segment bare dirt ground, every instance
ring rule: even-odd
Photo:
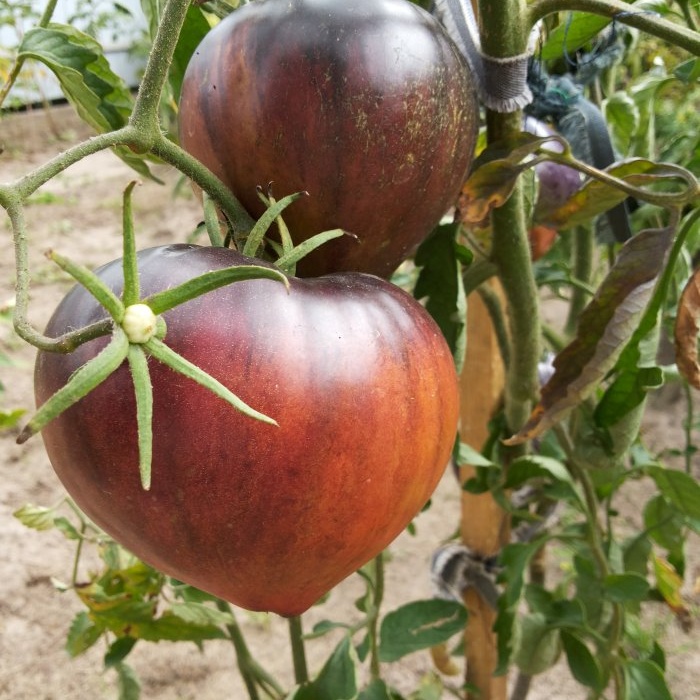
[[[83,608],[73,593],[58,593],[51,579],[69,580],[75,547],[55,531],[43,533],[27,530],[11,514],[25,503],[52,505],[65,495],[37,437],[22,447],[15,444],[16,432],[0,433],[0,700],[94,700],[116,698],[115,677],[102,671],[103,648],[98,646],[73,661],[64,650],[66,633],[74,615]],[[33,272],[31,320],[41,329],[71,282],[40,254],[50,247],[88,266],[96,266],[121,255],[121,193],[134,174],[110,153],[102,153],[75,165],[42,188],[27,209]],[[192,644],[139,644],[129,658],[141,680],[144,700],[216,700],[247,697],[236,670],[232,649],[224,642],[211,642],[200,652]],[[430,594],[428,564],[432,550],[453,534],[459,519],[459,490],[449,473],[435,495],[432,508],[417,519],[417,535],[402,535],[392,546],[388,570],[386,610]],[[86,135],[65,108],[52,111],[51,120],[64,139],[57,141],[43,115],[21,115],[0,121],[0,141],[6,149],[0,158],[0,182],[15,179]],[[174,196],[178,175],[167,168],[157,169],[166,186],[146,182],[136,192],[134,202],[139,248],[183,240],[201,219],[200,209],[186,186],[178,197]],[[700,700],[700,635],[697,630],[686,636],[660,607],[650,622],[662,637],[669,656],[669,679],[677,700]],[[239,611],[239,620],[258,660],[287,686],[293,681],[285,621],[274,616],[254,615]],[[0,367],[0,380],[6,391],[0,395],[0,408],[33,407],[32,370],[34,351],[16,338],[6,323],[0,326],[0,345],[13,364]],[[645,431],[656,447],[680,445],[682,408],[678,395],[668,391],[653,404]],[[320,618],[353,619],[353,602],[362,590],[358,577],[349,577],[324,605],[314,609],[304,618],[308,629]],[[562,665],[535,681],[530,697],[536,700],[586,697]],[[413,655],[387,668],[387,679],[405,691],[417,687],[421,677],[433,669],[428,653]],[[14,272],[9,223],[4,219],[0,224],[5,243],[0,259],[0,308],[12,305]],[[692,585],[700,573],[700,542],[690,541],[687,593],[696,611],[700,601]],[[618,505],[633,527],[637,527],[644,486],[636,484]],[[316,670],[331,648],[332,639],[309,642],[309,665]]]

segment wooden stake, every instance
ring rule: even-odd
[[[481,449],[488,436],[488,423],[502,395],[505,380],[503,364],[488,312],[479,295],[475,293],[469,296],[467,320],[467,354],[461,378],[461,440],[476,449]],[[468,700],[506,700],[506,677],[493,677],[497,661],[496,639],[492,629],[496,613],[475,589],[469,588],[465,593],[465,604],[469,612],[469,619],[466,630],[466,682],[476,690],[467,694]],[[498,553],[509,537],[509,520],[489,494],[475,495],[463,491],[462,502],[461,536],[464,544],[479,555],[488,556]],[[460,465],[460,477],[463,483],[474,475],[474,469],[468,465]]]

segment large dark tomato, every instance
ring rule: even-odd
[[[41,431],[50,460],[67,490],[89,517],[135,554],[162,571],[244,607],[290,615],[302,613],[324,593],[387,546],[428,500],[448,461],[455,436],[458,412],[457,380],[453,360],[437,326],[418,303],[397,287],[368,274],[341,273],[317,279],[292,279],[289,293],[279,281],[255,280],[239,282],[203,296],[165,313],[168,345],[229,387],[252,407],[277,420],[279,428],[246,417],[202,387],[151,359],[149,364],[154,390],[154,458],[151,490],[143,491],[139,480],[134,397],[126,365]],[[138,254],[143,296],[177,284],[207,271],[251,261],[228,249],[179,245],[149,249]],[[85,344],[69,355],[39,352],[35,373],[36,399],[40,405],[107,342],[103,338]],[[105,313],[82,287],[76,287],[64,298],[49,323],[47,333],[53,337],[101,318]],[[98,274],[112,289],[121,290],[122,276],[119,260],[99,269]]]
[[[359,270],[387,277],[413,251],[457,199],[473,154],[479,112],[470,74],[457,48],[432,16],[407,0],[255,0],[232,13],[207,35],[193,55],[184,78],[180,103],[180,137],[182,145],[221,178],[255,217],[264,210],[255,189],[272,181],[275,197],[306,190],[311,196],[296,202],[283,214],[296,243],[326,229],[343,228],[359,238],[344,237],[326,244],[298,264],[300,276],[314,276],[341,270]]]

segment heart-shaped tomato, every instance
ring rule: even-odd
[[[239,8],[208,33],[190,60],[182,86],[179,115],[181,144],[219,176],[255,218],[264,210],[255,188],[272,182],[276,197],[306,190],[310,196],[291,205],[283,214],[296,243],[324,230],[342,228],[357,236],[339,238],[319,248],[299,263],[300,276],[314,276],[341,270],[358,270],[386,277],[418,246],[456,201],[474,153],[479,105],[474,93],[472,76],[458,50],[436,19],[408,0],[256,0]]]
[[[427,502],[447,463],[454,442],[458,413],[457,381],[452,357],[435,323],[415,300],[395,286],[371,275],[342,273],[315,279],[290,279],[289,293],[281,283],[257,278],[221,288],[166,312],[166,344],[216,378],[254,408],[276,420],[278,427],[249,418],[204,388],[152,359],[149,363],[154,395],[152,487],[144,491],[139,478],[134,391],[126,364],[42,431],[50,460],[65,487],[88,516],[128,549],[162,571],[246,608],[291,615],[303,612],[328,590],[387,546]],[[252,262],[229,249],[176,245],[149,249],[138,254],[142,296],[171,287],[207,271]],[[104,338],[87,342],[69,355],[39,352],[35,374],[36,398],[40,405],[106,344]],[[48,325],[47,334],[55,336],[105,317],[105,312],[82,287],[75,287],[62,301]],[[119,260],[100,268],[98,275],[117,292],[123,285]]]

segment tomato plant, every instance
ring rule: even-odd
[[[279,195],[306,190],[310,196],[291,207],[284,217],[296,241],[327,229],[341,228],[356,236],[338,239],[317,249],[300,263],[299,273],[306,276],[341,270],[359,270],[388,277],[431,231],[454,202],[473,156],[478,112],[471,74],[458,50],[437,21],[422,9],[403,0],[351,0],[347,2],[296,0],[289,5],[270,0],[248,4],[225,19],[197,46],[184,77],[179,112],[181,144],[224,181],[252,215],[260,216],[265,208],[255,189],[271,182]]]
[[[52,462],[87,514],[167,576],[123,550],[73,505],[71,523],[54,508],[20,508],[16,516],[37,530],[54,526],[78,546],[70,587],[85,607],[70,627],[68,651],[78,655],[106,636],[105,666],[119,669],[120,700],[137,698],[138,684],[124,659],[138,641],[230,639],[249,698],[422,700],[446,694],[502,700],[510,671],[514,700],[523,700],[537,675],[570,673],[590,697],[669,699],[675,664],[645,625],[648,609],[687,628],[694,612],[683,588],[689,571],[688,542],[700,523],[700,487],[693,475],[693,386],[700,387],[698,274],[697,81],[700,50],[697,9],[688,2],[622,3],[617,0],[437,0],[429,4],[442,24],[404,0],[204,2],[144,0],[154,45],[136,97],[114,75],[99,44],[72,27],[51,22],[52,0],[36,26],[25,33],[0,92],[2,102],[27,61],[40,60],[54,72],[82,118],[100,132],[0,188],[14,240],[16,283],[15,330],[40,353],[36,376],[38,409],[17,440],[42,430]],[[24,214],[35,191],[81,159],[109,147],[144,177],[157,178],[154,162],[175,167],[200,189],[211,248],[180,247],[179,228],[171,246],[145,251],[135,265],[132,229],[124,226],[125,261],[101,268],[99,277],[51,252],[50,256],[90,289],[70,292],[44,334],[29,322],[31,237]],[[461,434],[453,452],[463,513],[458,541],[435,543],[429,554],[435,596],[384,612],[388,558],[380,551],[425,502],[450,453],[457,412],[451,355],[426,312],[434,317],[461,369]],[[231,607],[223,599],[292,616],[288,619],[295,688],[283,689],[253,658]],[[667,380],[681,382],[689,413],[682,448],[650,450],[639,435],[648,395]],[[338,620],[333,602],[310,613],[325,617],[305,635],[299,613],[364,561],[355,581],[365,584],[352,620]],[[591,135],[579,99],[584,93],[621,159],[604,163],[573,148],[578,133]],[[382,666],[430,646],[436,669],[409,687],[395,687]],[[523,134],[523,111],[532,96],[532,115],[555,108],[568,136]],[[625,219],[624,235],[610,235],[597,225],[631,196],[641,205]],[[540,260],[532,262],[528,234],[544,224],[561,233]],[[568,304],[568,318],[558,329],[542,321],[543,299],[552,293]],[[305,647],[327,634],[338,640],[326,660],[308,672]],[[477,111],[472,84],[484,98],[480,156],[469,168]],[[391,280],[413,292],[415,303],[388,281],[347,272],[314,278],[323,271],[359,268],[387,277],[408,257]],[[78,562],[87,542],[101,547],[100,572],[83,572]],[[465,670],[454,680],[450,638],[463,631]],[[674,336],[678,367],[661,364],[656,352],[664,335]],[[533,201],[532,167],[557,196],[539,206]],[[648,498],[642,507],[619,507],[630,481]],[[251,265],[245,254],[272,259],[289,275],[297,263],[302,277],[289,279],[268,263]],[[182,145],[162,120],[180,105]],[[485,313],[464,339],[476,307]]]

